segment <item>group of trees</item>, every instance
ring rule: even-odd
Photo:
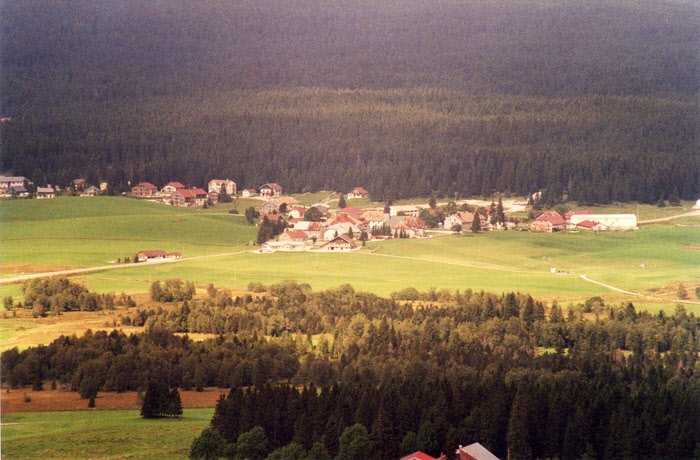
[[[676,192],[681,199],[694,199],[700,191],[698,172],[697,41],[698,6],[681,2],[662,5],[652,0],[624,4],[583,0],[568,2],[448,1],[437,4],[400,0],[363,5],[310,1],[238,3],[211,1],[210,8],[149,2],[115,8],[103,0],[60,8],[45,0],[21,7],[10,2],[2,5],[2,35],[9,38],[1,53],[4,85],[0,111],[13,120],[0,125],[1,170],[27,176],[37,184],[68,184],[75,176],[107,181],[115,191],[127,190],[129,181],[202,183],[223,175],[251,187],[274,180],[291,192],[323,189],[348,190],[362,183],[377,201],[415,196],[490,195],[494,190],[522,195],[545,189],[552,201],[565,199],[596,203],[636,200],[653,203]]]
[[[123,294],[118,296],[112,293],[98,294],[89,292],[84,285],[72,282],[66,277],[59,276],[48,278],[36,278],[23,284],[22,289],[24,296],[24,302],[15,303],[11,295],[3,298],[3,305],[6,310],[10,310],[14,308],[22,308],[31,309],[34,316],[44,317],[48,314],[57,315],[67,311],[95,311],[105,309],[113,309],[118,306],[135,304],[131,298]]]
[[[177,388],[171,388],[161,379],[149,381],[146,387],[141,410],[141,416],[145,418],[178,417],[182,415],[182,402]]]
[[[89,333],[82,337],[62,337],[48,345],[24,350],[11,349],[2,354],[2,382],[16,389],[28,384],[40,389],[43,381],[59,381],[88,398],[100,391],[147,390],[157,378],[163,396],[175,389],[232,388],[228,396],[219,401],[211,427],[224,441],[222,449],[243,449],[240,437],[259,426],[265,438],[265,454],[298,452],[300,459],[313,450],[339,458],[344,430],[354,427],[353,434],[364,431],[373,456],[390,459],[417,449],[436,455],[476,439],[497,455],[515,458],[654,455],[689,458],[700,446],[700,319],[679,306],[673,315],[638,312],[632,304],[610,305],[595,297],[580,305],[547,305],[525,294],[406,289],[386,298],[355,291],[349,285],[316,293],[308,285],[286,282],[267,286],[254,283],[255,292],[241,296],[210,286],[204,299],[161,304],[157,309],[136,311],[133,321],[144,325],[144,333],[128,335],[118,331]],[[217,336],[199,343],[175,333],[208,332]],[[155,413],[167,414],[164,401]]]

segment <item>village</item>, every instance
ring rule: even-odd
[[[500,197],[497,201],[461,200],[437,204],[433,198],[428,204],[408,205],[386,205],[382,207],[360,207],[348,205],[347,201],[369,198],[370,194],[364,187],[356,187],[334,200],[325,200],[307,207],[300,204],[296,198],[283,194],[284,188],[276,183],[266,183],[257,189],[247,188],[239,191],[235,182],[225,179],[212,179],[206,188],[189,188],[179,182],[170,182],[160,188],[148,182],[141,182],[131,188],[130,196],[172,206],[206,208],[222,202],[231,202],[239,197],[260,200],[261,204],[245,211],[251,225],[257,218],[261,228],[258,236],[259,252],[320,250],[329,251],[354,251],[368,242],[392,238],[420,238],[471,231],[475,233],[500,230],[528,230],[534,232],[585,231],[596,232],[637,230],[637,217],[633,214],[595,214],[590,211],[571,211],[561,214],[556,211],[545,211],[535,215],[532,211],[532,198],[526,202],[508,200],[505,205]],[[30,195],[27,189],[28,179],[20,176],[0,176],[0,195],[26,199]],[[107,184],[89,185],[85,179],[75,179],[72,185],[73,192],[84,197],[96,196],[107,191]],[[34,195],[38,199],[55,198],[57,190],[52,187],[38,187]],[[529,209],[531,218],[528,227],[520,225],[519,219],[509,216]],[[143,256],[142,261],[167,257],[163,254],[155,253],[149,257]],[[337,208],[331,206],[331,201],[337,201]]]

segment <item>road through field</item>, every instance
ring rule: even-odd
[[[117,264],[76,269],[63,270],[23,275],[13,277],[0,280],[0,285],[11,284],[38,278],[63,275],[67,276],[92,272],[118,269],[123,268],[132,268],[144,266],[144,263],[136,265],[126,263],[124,264]],[[224,253],[175,259],[156,260],[145,263],[147,265],[173,263],[189,260],[236,255],[247,251],[235,251],[237,252]]]
[[[629,291],[596,281],[591,279],[585,275],[580,275],[580,278],[586,281],[609,289],[626,294],[645,298],[653,300],[664,301],[668,301],[668,299],[663,299],[658,297],[646,295],[641,293]],[[696,301],[685,300],[679,299],[674,299],[673,302],[692,304],[696,305],[700,305],[700,302]]]

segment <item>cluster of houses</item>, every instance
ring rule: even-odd
[[[136,197],[157,199],[163,203],[178,206],[202,206],[208,201],[214,204],[218,202],[223,194],[232,197],[236,197],[238,193],[236,182],[230,180],[214,179],[208,183],[208,189],[196,188],[189,188],[178,182],[170,182],[160,189],[149,182],[142,182],[131,188],[131,194]],[[252,197],[258,195],[269,198],[282,197],[283,188],[275,183],[269,183],[262,186],[259,190],[253,189],[244,189],[241,193],[241,197]]]
[[[20,176],[0,176],[0,197],[7,198],[30,198],[30,193],[27,188],[31,183],[26,177]],[[103,192],[107,189],[107,183],[102,181],[100,188],[88,185],[86,179],[74,179],[73,186],[76,192],[80,192],[80,196],[86,197],[91,196],[95,196]],[[43,187],[37,187],[35,197],[38,199],[50,199],[56,197],[57,192],[60,192],[60,188],[49,186]]]
[[[594,214],[589,211],[574,211],[565,213],[564,216],[555,211],[548,211],[539,215],[530,225],[530,230],[534,232],[554,232],[568,230],[581,230],[597,232],[600,231],[628,231],[637,229],[637,217],[633,214]]]
[[[261,251],[266,252],[279,250],[292,251],[319,249],[334,251],[349,251],[357,248],[359,239],[395,237],[411,238],[425,236],[426,222],[413,215],[409,215],[392,208],[383,210],[368,210],[350,206],[332,211],[326,203],[318,203],[307,208],[299,204],[297,199],[281,196],[270,200],[257,207],[261,222],[265,220],[276,223],[286,215],[288,228],[276,239],[263,243]],[[308,211],[313,208],[318,219],[305,220]]]

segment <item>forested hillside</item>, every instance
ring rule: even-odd
[[[121,331],[87,333],[83,337],[63,336],[47,346],[2,352],[2,383],[16,389],[31,384],[36,391],[53,380],[89,398],[99,392],[141,390],[155,377],[175,388],[231,387],[230,396],[219,401],[211,424],[229,444],[241,443],[241,435],[260,425],[268,446],[263,454],[294,443],[306,451],[322,445],[329,455],[314,458],[338,458],[340,434],[355,423],[364,426],[372,449],[358,458],[394,459],[419,449],[432,455],[453,451],[457,445],[478,441],[502,458],[616,458],[641,457],[690,458],[700,452],[700,365],[698,361],[700,321],[679,305],[673,315],[638,312],[632,304],[608,305],[593,297],[581,305],[548,306],[526,294],[406,289],[387,298],[356,291],[349,285],[315,293],[309,286],[289,281],[268,286],[251,282],[252,292],[238,297],[210,285],[204,298],[135,307],[121,322],[144,327],[144,332],[127,336]],[[177,332],[212,332],[218,336],[198,343]],[[154,283],[150,294],[156,299],[176,283]]]
[[[0,125],[3,170],[28,176],[37,183],[66,183],[79,176],[110,181],[118,191],[128,183],[145,180],[161,185],[173,179],[200,186],[214,176],[225,176],[248,188],[276,180],[290,192],[323,188],[343,190],[362,184],[378,199],[437,194],[489,194],[495,190],[521,194],[548,187],[552,201],[564,196],[581,201],[639,200],[649,202],[674,192],[689,200],[700,193],[698,144],[699,14],[697,2],[619,1],[526,2],[437,0],[341,1],[180,2],[128,1],[3,2],[2,6],[2,116],[13,119]]]

